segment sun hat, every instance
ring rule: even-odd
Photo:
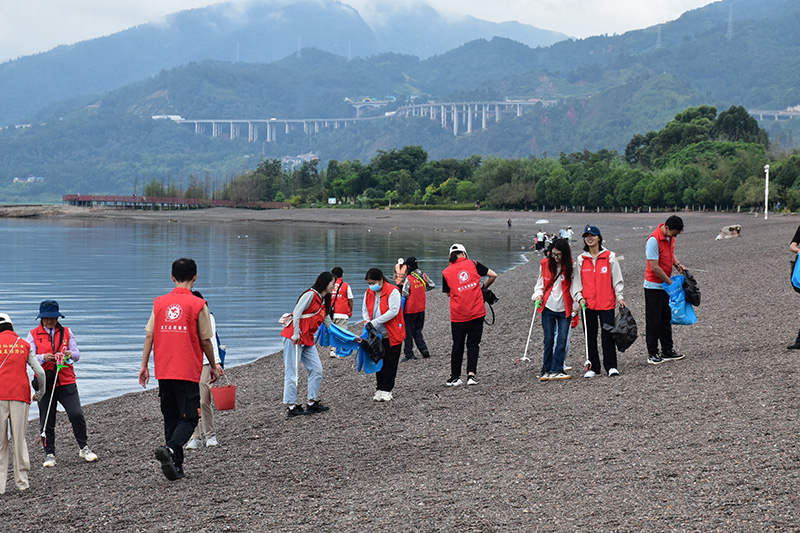
[[[39,307],[39,313],[36,319],[45,318],[64,318],[65,316],[59,310],[59,305],[57,301],[53,300],[46,300],[42,301]]]
[[[13,326],[11,319],[8,314],[4,313],[0,313],[0,325],[5,324],[9,324]]]
[[[584,238],[587,235],[601,236],[601,233],[598,227],[590,225],[587,225],[584,230],[583,234]]]
[[[450,249],[449,253],[451,254],[454,252],[462,252],[466,254],[467,252],[465,247],[463,244],[455,243],[450,247]]]

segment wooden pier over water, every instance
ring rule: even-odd
[[[62,196],[63,202],[68,205],[85,207],[102,206],[124,209],[148,209],[152,210],[193,209],[212,207],[226,207],[260,209],[286,209],[290,207],[289,202],[237,202],[225,200],[197,199],[158,197],[130,196],[92,195],[71,194]]]

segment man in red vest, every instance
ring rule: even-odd
[[[339,265],[330,270],[334,277],[334,287],[331,300],[331,310],[333,314],[332,318],[333,324],[347,330],[349,320],[353,313],[353,305],[354,299],[351,286],[346,282],[343,281],[343,270]],[[335,349],[330,348],[330,358],[336,358],[340,356]],[[341,355],[349,355],[343,350]]]
[[[645,250],[647,262],[644,285],[645,300],[646,342],[648,353],[648,363],[653,364],[660,364],[664,362],[682,359],[685,355],[675,352],[673,345],[671,326],[671,313],[668,296],[662,282],[670,286],[673,282],[670,277],[674,266],[680,274],[685,269],[674,256],[675,239],[683,230],[684,224],[680,217],[673,215],[655,229],[647,239]],[[661,354],[658,350],[659,341],[661,345]]]
[[[148,367],[151,350],[153,352],[155,376],[159,383],[159,394],[164,421],[165,445],[156,448],[155,457],[161,464],[162,471],[167,478],[173,481],[184,477],[182,464],[184,460],[183,447],[189,440],[198,422],[200,414],[200,401],[199,382],[201,378],[204,353],[209,363],[211,384],[224,372],[216,363],[213,350],[210,316],[206,302],[190,293],[197,278],[197,267],[194,259],[180,258],[172,264],[172,279],[176,286],[173,291],[154,300],[153,310],[147,324],[139,382],[145,388],[150,376]]]

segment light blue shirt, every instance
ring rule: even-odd
[[[659,261],[659,254],[658,241],[654,236],[647,239],[645,250],[646,258],[648,261],[652,260]],[[664,290],[662,282],[652,282],[645,279],[644,284],[644,289],[657,289]],[[667,236],[668,243],[671,239]]]

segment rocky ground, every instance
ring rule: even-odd
[[[703,297],[696,325],[673,328],[677,348],[688,355],[684,360],[653,366],[645,362],[643,293],[644,239],[666,215],[405,212],[347,211],[338,222],[486,232],[488,239],[512,217],[514,231],[532,235],[538,228],[537,219],[548,218],[550,231],[570,223],[577,231],[587,222],[600,226],[608,247],[622,256],[626,300],[639,324],[642,337],[620,357],[620,378],[583,379],[584,342],[581,330],[574,331],[569,361],[575,368],[569,381],[541,383],[535,378],[541,363],[542,333],[537,321],[531,342],[530,363],[513,364],[522,355],[532,312],[530,298],[536,274],[535,261],[501,275],[495,285],[497,324],[485,327],[477,385],[448,388],[450,338],[446,296],[430,292],[425,333],[434,357],[401,363],[392,402],[373,403],[374,377],[356,373],[348,359],[324,359],[322,400],[332,408],[327,413],[285,420],[281,402],[283,363],[273,355],[227,372],[238,388],[236,410],[216,413],[220,447],[188,452],[185,480],[167,482],[152,454],[162,432],[156,391],[136,393],[86,406],[91,445],[101,459],[90,465],[80,459],[63,413],[58,420],[58,467],[42,469],[42,452],[34,446],[39,428],[29,425],[28,437],[32,458],[31,489],[19,494],[10,480],[8,492],[0,497],[0,520],[4,531],[712,531],[771,531],[800,529],[798,427],[799,353],[784,349],[797,335],[799,298],[789,287],[788,246],[800,218],[774,215],[767,221],[747,215],[683,214],[687,230],[678,238],[677,257],[696,274]],[[317,222],[320,209],[259,213],[260,221]],[[196,220],[239,220],[225,209],[161,215],[181,223]],[[741,238],[715,242],[720,227],[741,223]]]

